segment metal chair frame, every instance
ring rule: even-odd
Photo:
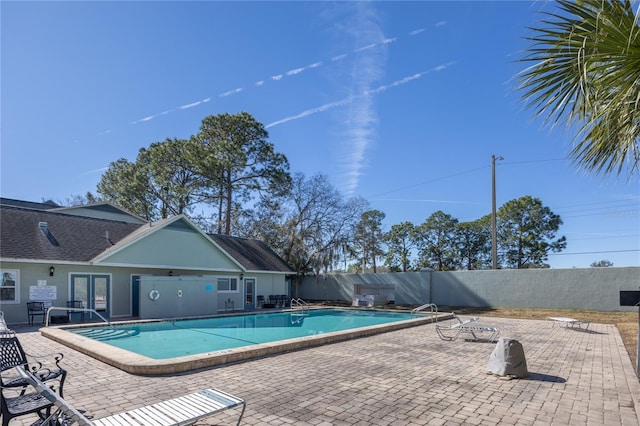
[[[22,375],[15,373],[21,371],[28,372],[47,384],[52,391],[56,389],[62,397],[62,391],[67,372],[58,365],[63,358],[63,354],[54,354],[54,365],[50,367],[44,367],[42,362],[29,360],[17,337],[13,331],[0,333],[0,406],[2,417],[2,426],[8,426],[11,419],[29,414],[36,413],[41,419],[46,419],[50,414],[53,403],[38,392],[28,392],[31,384]]]
[[[42,318],[42,324],[44,324],[47,313],[46,307],[44,302],[33,301],[35,302],[27,302],[28,315],[29,325],[33,325],[34,317],[41,316]]]

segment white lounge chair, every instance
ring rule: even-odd
[[[90,420],[63,399],[30,373],[21,368],[17,368],[18,372],[36,389],[38,393],[53,403],[57,410],[41,423],[46,425],[49,420],[60,419],[60,423],[66,426],[76,424],[83,426],[169,426],[190,425],[201,419],[227,409],[242,406],[242,410],[238,419],[237,425],[240,425],[246,406],[245,400],[216,389],[207,389],[184,396],[96,420]]]
[[[566,328],[579,328],[577,329],[587,330],[591,322],[587,321],[579,320],[567,317],[546,317],[552,322],[552,326],[562,326]]]
[[[486,326],[470,325],[478,320],[478,317],[471,317],[465,320],[461,320],[458,316],[454,314],[454,318],[459,322],[449,326],[436,325],[436,330],[439,336],[442,340],[451,341],[457,339],[460,335],[464,334],[466,335],[465,340],[473,340],[477,341],[482,340],[491,341],[495,341],[499,333],[498,327]]]
[[[9,332],[11,331],[8,327],[5,320],[3,311],[0,311],[0,332]]]

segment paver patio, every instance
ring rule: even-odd
[[[96,419],[209,387],[219,388],[245,399],[247,404],[243,425],[510,425],[639,425],[638,405],[640,385],[617,329],[612,325],[592,324],[588,331],[553,327],[548,321],[487,318],[479,319],[478,324],[499,326],[502,336],[519,340],[524,347],[529,373],[528,379],[505,380],[483,372],[496,344],[469,342],[460,339],[450,342],[440,340],[432,324],[382,334],[215,368],[172,376],[156,377],[133,376],[43,337],[33,328],[17,328],[21,342],[28,352],[41,354],[59,350],[65,354],[64,365],[69,371],[64,398]],[[231,410],[197,424],[231,424],[238,413]]]

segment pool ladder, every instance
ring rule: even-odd
[[[291,309],[300,311],[304,314],[308,314],[309,312],[309,306],[307,302],[300,298],[292,298],[290,304]]]
[[[430,309],[431,319],[433,323],[434,320],[437,322],[438,309],[437,305],[432,303],[428,303],[415,308],[411,311],[411,316],[417,315],[421,312],[427,310],[425,309]]]
[[[292,309],[291,316],[291,324],[300,324],[305,320],[303,319],[309,315],[309,305],[305,301],[300,298],[292,298],[290,303],[291,311]]]

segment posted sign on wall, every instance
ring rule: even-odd
[[[40,285],[35,286],[29,286],[29,299],[33,301],[52,301],[57,299],[57,286]]]

